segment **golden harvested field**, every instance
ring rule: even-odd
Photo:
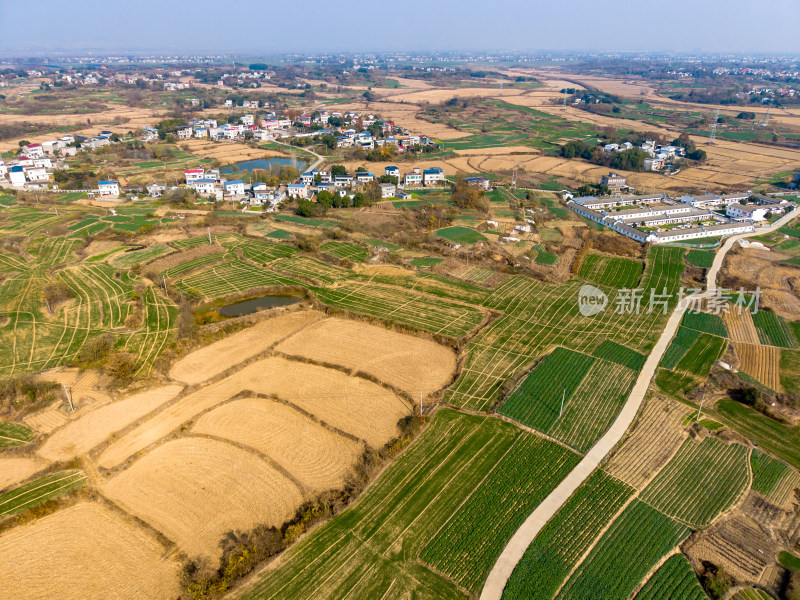
[[[98,459],[99,465],[106,468],[118,466],[131,456],[163,438],[186,421],[245,390],[268,395],[275,395],[296,405],[327,423],[364,440],[375,447],[380,447],[396,434],[396,422],[410,411],[400,399],[384,387],[363,379],[349,376],[337,370],[275,357],[253,362],[232,375],[181,398],[107,447]]]
[[[750,312],[745,310],[740,311],[733,308],[723,315],[723,319],[728,330],[731,341],[736,343],[753,344],[760,344],[758,334],[751,316]]]
[[[286,313],[273,317],[191,353],[175,363],[170,372],[170,377],[183,383],[195,384],[208,380],[241,362],[264,351],[283,338],[323,317],[322,313],[314,311],[298,311]]]
[[[232,440],[237,443],[251,447],[266,455],[298,480],[306,494],[339,487],[362,451],[362,445],[329,430],[292,408],[277,401],[261,398],[246,398],[227,403],[203,415],[192,428],[194,432]]]
[[[679,448],[687,435],[682,426],[683,420],[690,409],[673,401],[656,396],[652,398],[640,412],[631,431],[621,447],[614,452],[604,469],[611,475],[640,490],[644,488],[646,484]]]
[[[15,457],[9,457],[7,458],[0,458],[0,491],[10,487],[26,479],[45,466],[45,463],[35,458]]]
[[[260,523],[279,526],[290,517],[302,501],[302,494],[294,483],[255,454],[217,440],[191,437],[167,442],[136,461],[132,466],[103,485],[102,492],[125,509],[141,518],[165,535],[191,556],[204,555],[212,558],[219,555],[218,543],[224,533],[230,530],[247,530]]]
[[[26,424],[41,433],[48,434],[59,427],[66,423],[68,419],[65,413],[55,405],[44,410],[28,416],[23,419]]]
[[[740,361],[739,369],[750,375],[766,386],[776,391],[781,391],[780,378],[780,349],[776,347],[742,343],[735,343],[735,349]]]
[[[401,389],[416,399],[420,393],[427,395],[442,388],[450,382],[456,369],[456,357],[452,350],[435,342],[361,322],[335,318],[331,318],[314,324],[276,346],[277,351],[325,363],[335,364],[366,373],[384,382]]]
[[[56,431],[47,439],[38,451],[39,456],[52,461],[70,460],[70,458],[84,454],[107,438],[111,434],[124,428],[158,407],[176,397],[184,387],[180,385],[173,384],[138,393],[117,402],[105,405],[84,414]]]
[[[95,503],[81,503],[8,531],[0,537],[0,589],[4,598],[79,600],[107,600],[111,589],[115,599],[167,598],[178,596],[178,563],[164,557],[164,548],[138,528],[125,523],[115,514]]]
[[[441,140],[451,140],[461,138],[470,135],[466,132],[461,132],[442,124],[434,124],[418,118],[417,115],[420,111],[420,107],[415,104],[396,101],[369,102],[368,108],[364,103],[357,103],[337,104],[335,109],[341,112],[349,111],[364,112],[371,112],[392,120],[395,124],[416,132],[431,136]]]

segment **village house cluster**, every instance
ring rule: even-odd
[[[353,196],[370,184],[381,179],[380,175],[364,170],[335,175],[330,171],[314,169],[302,173],[297,181],[283,186],[269,186],[264,182],[248,183],[241,180],[228,180],[221,175],[219,169],[205,169],[203,166],[185,170],[184,174],[187,187],[193,189],[198,196],[216,200],[228,199],[255,207],[262,207],[268,211],[274,211],[283,200],[301,198],[315,201],[317,194],[324,190],[342,197]],[[384,168],[384,181],[378,184],[381,199],[395,198],[406,199],[412,197],[406,188],[433,187],[447,184],[443,169],[436,167],[425,169],[414,168],[402,176],[397,166],[390,165]],[[487,178],[471,178],[486,181],[474,182],[482,187],[489,183]]]
[[[662,193],[642,196],[626,195],[603,197],[586,196],[568,200],[567,206],[579,215],[608,227],[639,242],[662,243],[723,236],[754,231],[756,223],[766,220],[769,214],[781,214],[796,207],[794,203],[781,199],[746,192],[721,195],[707,194],[695,196],[686,195],[673,199]]]
[[[649,155],[644,160],[644,170],[657,171],[663,169],[676,159],[685,157],[686,152],[684,147],[671,145],[658,145],[655,140],[646,140],[639,148]],[[603,151],[608,152],[620,152],[637,147],[630,142],[625,142],[621,143],[611,143],[603,145]]]

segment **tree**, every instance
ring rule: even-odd
[[[308,218],[313,216],[315,211],[315,207],[314,203],[309,200],[305,198],[300,198],[298,201],[298,207],[296,213],[300,216]]]
[[[106,373],[115,379],[122,382],[130,380],[133,376],[136,363],[136,358],[134,354],[123,352],[117,352],[109,356],[105,368]]]
[[[27,140],[25,140],[23,139],[18,142],[19,147],[21,148],[31,143]]]
[[[321,206],[325,208],[326,210],[334,205],[334,201],[335,197],[331,192],[326,190],[323,190],[317,193],[317,203]],[[338,194],[335,195],[338,197]]]
[[[396,176],[390,175],[383,175],[379,177],[379,182],[382,183],[390,183],[398,186],[399,180],[400,179]]]
[[[336,164],[331,166],[330,172],[333,177],[342,176],[347,176],[347,171],[345,166],[340,164]]]

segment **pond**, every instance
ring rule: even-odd
[[[267,309],[291,305],[301,302],[303,298],[299,296],[287,295],[270,295],[250,299],[221,307],[218,312],[221,316],[228,317],[235,317],[242,316],[254,313],[261,309]]]
[[[279,168],[285,166],[290,166],[294,165],[301,172],[305,169],[306,163],[300,160],[287,158],[274,157],[272,158],[264,158],[256,159],[235,163],[235,168],[228,166],[222,168],[221,173],[226,174],[248,171],[249,172],[257,169],[269,171],[273,168]]]

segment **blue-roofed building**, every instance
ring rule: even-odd
[[[436,167],[432,167],[434,168],[424,169],[422,175],[423,175],[422,179],[423,185],[428,185],[443,181],[445,180],[445,175],[443,169]]]
[[[224,182],[225,193],[232,196],[243,195],[245,194],[245,183],[241,180],[232,180]]]
[[[399,167],[392,165],[385,167],[385,175],[389,176],[400,177],[400,171]]]
[[[16,187],[23,187],[26,183],[26,179],[23,167],[18,165],[16,165],[9,168],[9,178],[12,185]]]
[[[119,196],[120,191],[118,183],[116,180],[107,180],[103,181],[99,181],[98,188],[100,196]]]

